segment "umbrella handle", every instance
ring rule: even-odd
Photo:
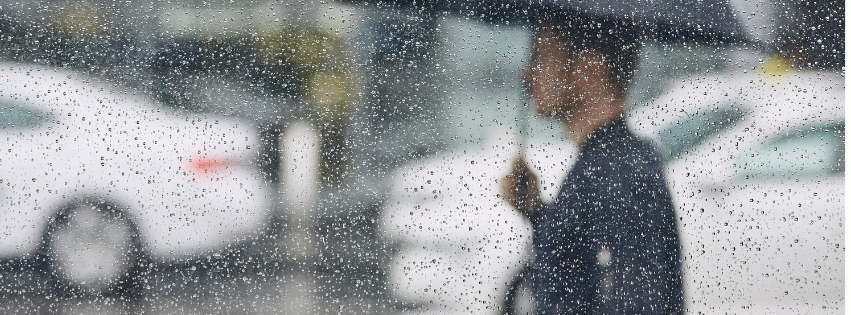
[[[519,156],[521,157],[525,156],[525,147],[529,140],[529,125],[530,115],[528,103],[524,102],[520,107],[518,111],[517,117],[518,129],[517,144]]]

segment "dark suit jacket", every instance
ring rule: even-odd
[[[640,140],[627,130],[622,118],[605,125],[593,133],[582,146],[578,160],[567,176],[555,203],[541,210],[533,220],[535,228],[535,258],[531,267],[537,314],[682,314],[682,285],[677,227],[673,205],[663,175],[660,160],[650,145]]]

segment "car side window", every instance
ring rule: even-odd
[[[692,114],[661,131],[659,137],[660,151],[665,159],[669,159],[697,146],[706,139],[730,127],[745,117],[746,111],[735,103],[730,104],[709,110],[706,110]]]
[[[48,121],[50,117],[49,113],[44,112],[33,106],[22,102],[16,102],[8,100],[0,100],[0,129],[11,129],[34,128]]]
[[[742,168],[739,175],[747,179],[779,177],[813,177],[839,173],[844,175],[844,125],[838,124],[825,126],[813,127],[775,138],[753,148],[742,155],[738,164]]]

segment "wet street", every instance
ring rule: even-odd
[[[152,264],[142,272],[139,294],[129,297],[87,296],[83,294],[63,293],[52,288],[48,277],[30,268],[39,264],[24,262],[3,262],[0,271],[0,314],[327,314],[389,314],[394,306],[386,296],[379,252],[369,217],[375,214],[362,213],[319,219],[312,242],[338,245],[315,248],[313,252],[292,249],[296,246],[305,246],[291,238],[296,234],[290,233],[288,238],[271,234],[267,240],[237,248],[222,256],[216,255],[204,259],[168,264]]]
[[[316,314],[325,313],[348,314],[379,314],[386,313],[376,299],[364,299],[362,295],[344,294],[318,282],[316,274],[311,275],[301,272],[286,271],[222,276],[196,273],[188,269],[152,273],[148,278],[146,287],[140,297],[131,300],[123,297],[60,297],[53,293],[38,292],[39,290],[21,288],[12,292],[5,292],[0,300],[0,313],[5,314]],[[347,298],[347,295],[358,299]]]

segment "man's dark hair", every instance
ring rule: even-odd
[[[606,61],[609,79],[616,96],[622,100],[626,98],[627,90],[638,69],[638,59],[641,47],[640,34],[630,21],[606,19],[592,19],[576,15],[571,15],[556,13],[542,15],[542,22],[550,25],[558,30],[562,38],[572,51],[580,52],[592,50],[601,53]]]

